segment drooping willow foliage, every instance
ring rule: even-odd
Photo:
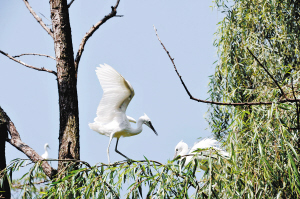
[[[235,155],[232,159],[234,166],[227,173],[223,173],[219,181],[225,188],[218,193],[220,198],[300,198],[300,162],[299,158],[300,148],[299,132],[300,128],[299,115],[299,103],[292,102],[278,103],[286,99],[300,99],[300,59],[299,55],[300,33],[300,0],[236,0],[232,1],[216,0],[214,5],[226,15],[219,25],[214,44],[218,50],[218,60],[216,66],[215,73],[211,78],[209,91],[212,100],[223,102],[274,102],[270,105],[242,106],[210,106],[208,121],[213,132],[218,138],[223,139],[225,145],[230,152]],[[257,60],[268,70],[266,72]]]
[[[178,157],[176,160],[168,162],[164,164],[146,159],[141,161],[123,161],[108,165],[102,163],[91,167],[87,162],[71,162],[52,180],[47,179],[42,170],[40,162],[33,164],[27,173],[24,174],[17,185],[10,181],[11,186],[18,189],[18,197],[27,198],[109,198],[206,198],[211,197],[216,194],[214,190],[220,188],[213,180],[219,178],[215,173],[224,168],[225,162],[230,162],[230,159],[223,159],[214,149],[202,149],[197,152],[201,153],[205,150],[209,150],[210,154],[206,160],[200,161],[194,158],[189,164],[185,164],[185,158]],[[7,169],[0,172],[0,179],[3,179],[3,175],[9,175],[23,167],[28,163],[21,159],[16,159],[11,162]],[[200,165],[208,168],[204,175],[213,177],[200,179],[198,174],[200,171]],[[44,179],[39,177],[43,175]]]

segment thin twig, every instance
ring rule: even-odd
[[[143,182],[149,179],[145,178],[145,179],[140,181],[138,177],[137,178],[135,182],[135,185],[133,187],[129,192],[127,195],[128,199],[129,197],[129,196],[135,188],[141,184]],[[137,175],[137,176],[140,175],[141,172],[140,171]]]
[[[6,56],[12,60],[25,66],[29,68],[34,69],[40,71],[44,71],[54,74],[56,77],[57,75],[58,74],[54,71],[47,69],[43,67],[42,68],[38,68],[27,64],[21,61],[16,59],[12,56],[7,53],[4,52],[0,50],[0,53]]]
[[[102,163],[101,166],[108,166],[108,167],[113,165],[114,166],[120,165],[129,162],[126,160],[122,160],[124,161],[120,161],[110,164],[106,164]],[[144,162],[149,162],[145,160],[130,160],[132,163],[137,162],[135,163]],[[163,164],[157,161],[151,160],[148,161],[154,163],[155,163],[159,165],[163,165]],[[98,167],[100,167],[99,165]]]
[[[45,15],[40,12],[39,11],[40,15],[41,15],[51,23],[52,23],[51,20],[50,20],[46,17],[45,16]],[[48,26],[53,25],[51,24],[45,24]]]
[[[250,51],[248,47],[247,48],[247,49],[249,52],[259,64],[265,71],[272,79],[276,85],[280,90],[283,96],[287,99],[287,96],[286,95],[278,83],[275,79],[270,73],[263,65],[254,54]]]
[[[51,181],[47,180],[41,180],[43,181],[36,182],[30,183],[32,184],[26,183],[25,185],[21,184],[23,185],[18,185],[12,184],[12,187],[18,189],[24,189],[22,188],[26,185],[33,185],[31,184],[36,185],[46,183]]]
[[[169,52],[164,45],[160,39],[157,32],[157,29],[153,25],[157,37],[163,48],[166,52],[168,55],[174,67],[175,71],[180,79],[181,82],[191,100],[193,100],[199,102],[211,104],[220,105],[238,106],[242,106],[247,105],[245,106],[260,105],[271,105],[275,102],[250,102],[234,103],[230,103],[232,102],[227,103],[211,101],[203,100],[193,97],[189,91],[187,87],[182,79],[182,77],[179,73],[174,62],[174,58],[172,58]],[[292,99],[286,98],[286,99],[275,101],[278,103],[295,102],[300,101],[300,99]]]
[[[68,9],[70,7],[75,0],[72,0],[68,5]]]
[[[113,17],[116,16],[117,12],[117,8],[119,4],[120,0],[117,0],[116,5],[111,7],[111,11],[108,15],[104,16],[104,18],[90,28],[90,30],[86,33],[81,42],[75,59],[75,69],[76,73],[78,72],[78,68],[79,62],[81,58],[82,54],[84,50],[84,47],[87,41],[99,27],[103,24],[108,20]]]
[[[56,161],[71,162],[80,162],[87,165],[89,168],[92,168],[88,162],[80,160],[74,159],[48,159],[44,161]]]
[[[33,16],[38,22],[46,31],[53,39],[53,34],[52,30],[48,28],[42,20],[34,11],[30,6],[28,1],[27,0],[23,0],[23,1],[30,12]]]
[[[33,55],[42,56],[53,59],[53,60],[57,60],[53,57],[48,55],[35,53],[25,53],[23,54],[12,56],[13,58],[20,57],[26,55]]]

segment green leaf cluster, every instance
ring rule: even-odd
[[[205,198],[214,196],[220,188],[215,182],[219,177],[216,173],[220,173],[220,169],[223,170],[226,162],[230,162],[230,159],[225,159],[216,151],[212,149],[202,149],[197,152],[207,154],[206,150],[210,151],[206,159],[201,161],[196,158],[198,154],[195,154],[190,163],[186,164],[185,157],[179,157],[173,161],[168,161],[166,165],[156,161],[148,160],[145,156],[145,160],[139,161],[134,160],[117,162],[111,165],[101,164],[93,166],[80,162],[70,162],[53,180],[47,180],[45,175],[43,181],[47,184],[39,185],[40,179],[39,174],[42,173],[41,162],[34,164],[22,178],[16,181],[21,189],[18,195],[24,198]],[[17,171],[26,165],[22,159],[16,159],[9,165],[5,171],[2,171],[1,175],[7,175]],[[200,172],[205,168],[204,178],[200,178]],[[17,186],[13,182],[10,186]],[[37,188],[42,185],[43,189]]]
[[[225,148],[232,154],[230,170],[222,172],[219,183],[223,184],[223,189],[218,192],[218,198],[300,198],[300,180],[299,176],[300,166],[299,157],[300,147],[299,132],[300,128],[299,115],[299,102],[278,103],[284,99],[300,99],[300,59],[299,55],[300,33],[300,1],[294,0],[236,0],[232,1],[216,0],[214,6],[226,16],[219,22],[214,43],[218,50],[218,59],[215,72],[211,77],[209,93],[213,101],[226,102],[273,102],[272,105],[240,106],[222,106],[210,105],[208,121],[213,133],[224,142]],[[255,56],[271,75],[266,72],[256,60]],[[255,55],[251,55],[248,49]]]

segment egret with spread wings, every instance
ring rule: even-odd
[[[117,138],[115,149],[115,151],[127,159],[129,158],[117,150],[118,141],[120,137],[128,137],[136,135],[141,133],[143,129],[142,127],[143,123],[153,130],[156,135],[158,135],[151,123],[150,118],[145,114],[139,118],[137,124],[137,128],[131,128],[130,122],[136,123],[135,119],[131,117],[126,115],[126,110],[128,105],[135,94],[133,89],[129,82],[114,69],[110,66],[106,64],[97,67],[96,72],[98,78],[102,87],[103,91],[103,95],[97,110],[97,116],[94,120],[94,123],[90,123],[89,126],[91,129],[101,134],[110,137],[109,142],[107,150],[108,162],[110,163],[109,149],[112,138]]]

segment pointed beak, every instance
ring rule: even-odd
[[[176,151],[173,158],[174,159],[178,156]]]
[[[157,136],[158,136],[158,135],[151,122],[150,120],[149,122],[149,126],[154,132]]]

